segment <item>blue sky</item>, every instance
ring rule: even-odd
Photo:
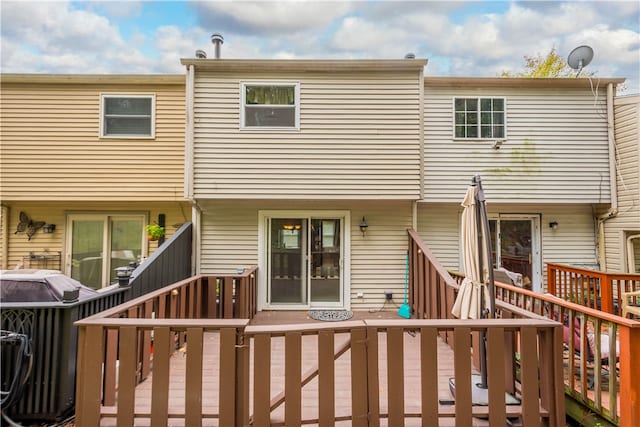
[[[554,47],[564,59],[574,47],[585,44],[592,46],[595,52],[594,59],[587,69],[600,77],[626,77],[626,94],[640,93],[640,7],[637,1],[511,1],[491,2],[469,1],[183,1],[21,1],[1,0],[0,5],[1,25],[1,70],[10,73],[185,73],[178,59],[193,56],[197,48],[213,54],[209,36],[216,31],[224,35],[225,41],[222,51],[223,58],[401,58],[409,52],[430,60],[424,74],[446,76],[497,76],[503,71],[517,72],[522,69],[525,55],[545,54]]]

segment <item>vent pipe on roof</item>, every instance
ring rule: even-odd
[[[207,55],[205,51],[199,49],[195,51],[195,57],[198,59],[206,59],[207,57]]]
[[[214,54],[214,58],[219,60],[221,51],[221,46],[224,42],[223,36],[217,33],[215,33],[211,35],[211,41],[214,46],[215,49]]]
[[[407,53],[404,58],[407,59],[415,59],[415,54],[413,53]]]

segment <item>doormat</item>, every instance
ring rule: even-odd
[[[350,319],[353,315],[352,311],[336,310],[313,310],[308,312],[309,317],[316,320],[323,321],[342,321]]]

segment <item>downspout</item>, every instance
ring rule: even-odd
[[[614,87],[612,83],[607,84],[607,126],[608,144],[609,162],[611,207],[606,213],[597,217],[597,235],[598,259],[601,271],[606,271],[606,254],[604,228],[604,223],[608,220],[617,216],[618,212],[617,185],[616,148],[614,122]]]
[[[200,274],[200,250],[201,220],[202,210],[194,196],[194,97],[195,65],[187,65],[186,91],[185,102],[186,100],[185,135],[185,156],[184,187],[184,197],[189,200],[192,206],[192,219],[193,225],[192,242],[193,246],[192,251],[192,274]]]

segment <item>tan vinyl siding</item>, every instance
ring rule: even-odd
[[[551,262],[593,267],[597,264],[595,224],[591,205],[529,205],[493,204],[488,199],[487,208],[489,216],[501,214],[513,214],[536,215],[540,217],[543,287],[544,291],[546,282],[546,263]],[[418,230],[427,245],[445,268],[456,271],[463,271],[460,252],[460,215],[463,209],[457,204],[438,204],[420,203],[418,210]],[[548,223],[553,221],[559,222],[558,230],[549,229]]]
[[[404,282],[405,256],[407,245],[407,229],[411,227],[411,204],[407,202],[374,203],[368,202],[316,202],[279,201],[265,202],[224,200],[217,202],[203,202],[201,257],[201,273],[235,273],[238,267],[244,267],[258,264],[258,214],[260,210],[343,210],[351,212],[351,276],[350,281],[351,307],[355,309],[376,309],[382,307],[385,290],[391,290],[394,295],[394,301],[400,305],[402,301]],[[359,228],[359,223],[364,215],[369,225],[364,239]],[[363,292],[363,298],[357,298],[358,292]],[[262,271],[258,274],[267,274]]]
[[[481,174],[484,187],[494,200],[506,203],[606,203],[610,201],[609,166],[606,112],[606,87],[600,87],[596,99],[589,88],[530,88],[434,87],[427,84],[425,88],[425,166],[425,200],[431,202],[453,202],[464,192],[473,174]],[[504,97],[506,101],[506,140],[498,150],[492,148],[494,140],[471,140],[453,139],[453,97]]]
[[[65,200],[69,201],[130,200],[183,200],[185,96],[184,84],[113,84],[43,83],[3,83],[0,111],[1,196],[3,200]],[[155,122],[155,139],[100,138],[100,93],[137,94],[155,94],[156,117]]]
[[[616,98],[614,102],[616,153],[618,172],[617,177],[618,199],[618,215],[605,222],[605,246],[606,268],[609,271],[629,272],[627,263],[626,238],[632,234],[640,234],[640,96]]]
[[[417,72],[379,73],[283,73],[257,74],[237,73],[229,74],[198,71],[195,78],[194,196],[199,199],[223,198],[286,199],[397,199],[414,200],[420,198],[420,151],[421,129],[419,117],[420,79]],[[284,81],[300,83],[300,130],[280,131],[240,130],[240,90],[242,81]]]
[[[146,214],[149,221],[154,222],[160,213],[164,213],[166,217],[166,238],[170,237],[181,224],[191,220],[191,208],[185,203],[178,203],[164,204],[155,202],[133,203],[116,202],[110,203],[91,202],[87,203],[77,202],[49,202],[45,203],[31,202],[16,202],[9,207],[7,221],[8,225],[7,252],[7,267],[11,269],[23,264],[23,258],[31,253],[37,254],[61,252],[63,268],[65,257],[66,215],[71,214],[111,214],[126,215],[132,213],[139,213]],[[43,221],[57,225],[55,231],[49,234],[37,231],[29,241],[25,233],[14,234],[19,221],[19,214],[23,210],[33,221]],[[158,242],[150,242],[144,241],[147,246],[147,255],[152,254],[158,247]]]

